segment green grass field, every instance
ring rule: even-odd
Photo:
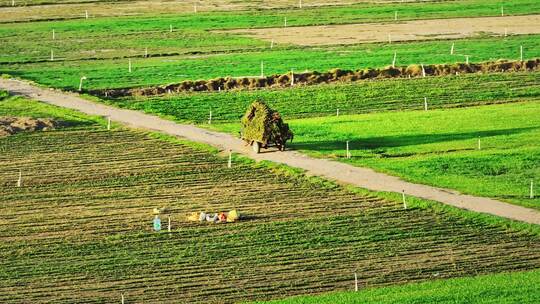
[[[451,41],[435,41],[388,44],[368,44],[343,47],[277,49],[252,52],[242,52],[236,53],[144,58],[132,59],[132,73],[128,68],[128,59],[59,61],[22,64],[0,64],[0,72],[32,80],[48,86],[76,91],[81,76],[85,76],[89,79],[84,83],[84,89],[95,89],[159,85],[187,80],[208,79],[227,76],[235,77],[260,75],[260,64],[264,61],[266,75],[289,72],[293,69],[298,72],[306,70],[326,71],[334,68],[351,69],[358,69],[370,67],[384,67],[391,64],[394,52],[398,54],[396,65],[448,63],[465,62],[464,54],[470,55],[471,62],[481,62],[501,59],[518,60],[520,46],[525,45],[524,57],[529,58],[540,57],[540,46],[536,43],[538,35],[455,40],[456,55],[450,55]],[[144,55],[144,45],[140,45],[135,52],[140,55]],[[242,44],[246,40],[235,38],[234,43]],[[50,53],[48,48],[43,54],[45,60]],[[202,43],[211,43],[209,39]],[[57,51],[56,56],[61,56]]]
[[[306,48],[289,45],[278,45],[270,51],[270,43],[238,35],[212,32],[216,30],[281,26],[285,15],[290,26],[299,26],[369,22],[392,22],[394,11],[399,10],[401,20],[482,16],[497,16],[501,6],[485,0],[470,0],[421,3],[358,4],[354,5],[299,9],[282,9],[226,12],[215,12],[163,15],[38,22],[25,22],[5,24],[0,28],[0,72],[28,79],[53,87],[73,90],[78,88],[79,80],[82,75],[88,77],[85,88],[94,89],[156,85],[187,80],[206,79],[225,76],[252,76],[260,74],[260,62],[265,61],[265,74],[286,73],[292,69],[296,71],[313,70],[325,71],[334,68],[353,69],[388,66],[391,62],[394,52],[398,53],[397,65],[464,62],[467,54],[473,62],[502,59],[519,59],[519,46],[525,46],[525,58],[540,57],[537,35],[498,37],[480,37],[456,41],[456,55],[449,55],[450,41],[436,41],[387,44],[383,43],[348,46],[314,47]],[[532,0],[522,0],[504,4],[508,15],[540,13],[540,4]],[[128,57],[132,58],[133,72],[128,72]],[[55,61],[50,61],[52,51]],[[147,51],[150,58],[143,58]],[[168,32],[171,25],[174,32]]]
[[[463,211],[449,211],[416,207],[403,210],[399,201],[364,192],[352,192],[327,183],[235,157],[232,169],[226,169],[226,159],[179,141],[166,141],[141,132],[116,129],[107,132],[99,120],[68,111],[22,99],[10,97],[0,102],[0,112],[82,121],[69,128],[35,133],[22,133],[0,139],[0,211],[3,215],[0,222],[0,300],[3,304],[32,301],[62,303],[116,303],[124,293],[127,302],[159,302],[174,299],[198,303],[277,299],[292,295],[351,290],[355,270],[363,288],[455,277],[540,268],[540,240],[537,235],[507,225],[507,220],[490,221],[471,216]],[[239,223],[222,225],[187,223],[183,216],[194,211],[218,211],[238,208],[247,217]],[[172,233],[151,231],[152,210],[156,207],[168,207],[172,221]],[[22,188],[15,187],[19,169],[22,173]]]
[[[318,296],[301,296],[288,299],[256,303],[289,304],[304,304],[315,303],[319,304],[334,303],[360,303],[367,304],[372,303],[376,304],[397,303],[511,303],[521,304],[540,302],[540,293],[536,287],[540,282],[540,270],[528,272],[490,275],[470,278],[461,278],[435,281],[417,284],[362,290],[358,292],[334,293]]]
[[[206,124],[211,109],[214,122],[238,122],[250,103],[258,99],[266,101],[288,119],[299,118],[335,116],[338,108],[341,115],[406,110],[418,110],[424,108],[424,97],[428,98],[429,108],[448,108],[512,102],[527,100],[538,100],[540,93],[540,73],[491,74],[483,74],[405,79],[394,79],[370,81],[363,81],[355,83],[296,87],[288,89],[219,92],[211,93],[177,94],[154,97],[112,99],[105,102],[120,107],[143,111],[167,117],[176,121]]]
[[[524,102],[522,103],[453,109],[383,113],[302,119],[289,121],[292,129],[295,133],[295,139],[291,147],[317,157],[331,158],[361,166],[369,167],[398,176],[410,181],[458,190],[471,194],[494,198],[540,210],[540,190],[538,177],[540,173],[540,115],[540,102]],[[215,128],[236,134],[239,129],[239,122],[212,126]],[[529,199],[529,189],[531,180],[535,181],[535,199]],[[346,159],[346,141],[350,141],[352,159]],[[478,139],[480,139],[480,150],[478,150]]]
[[[0,140],[0,303],[120,303],[123,295],[126,303],[225,303],[273,300],[282,303],[540,303],[540,226],[467,211],[409,196],[405,210],[399,194],[373,192],[306,176],[296,169],[234,156],[229,169],[226,157],[210,147],[159,134],[115,126],[108,132],[105,120],[0,92],[0,115],[58,119],[64,122],[58,130],[19,133]],[[310,7],[316,0],[305,0],[303,9],[296,8],[297,0],[218,0],[195,14],[185,2],[170,2],[170,8],[134,1],[68,0],[16,0],[16,8],[10,8],[12,0],[0,0],[0,76],[7,74],[54,88],[77,90],[81,76],[85,76],[84,90],[163,85],[188,80],[259,75],[262,61],[265,75],[316,70],[378,68],[390,65],[396,51],[398,65],[464,62],[467,54],[472,62],[519,59],[521,45],[526,59],[540,57],[540,34],[500,36],[487,32],[465,39],[303,47],[264,41],[218,30],[281,27],[286,17],[288,26],[299,26],[365,23],[393,23],[396,10],[400,21],[442,18],[500,16],[502,4],[506,16],[540,14],[539,0],[496,1],[478,0],[387,2],[335,5],[325,0],[322,7]],[[296,134],[290,147],[315,157],[332,159],[385,172],[414,182],[449,188],[540,210],[540,72],[519,72],[363,81],[265,90],[167,94],[162,96],[109,99],[87,98],[112,105],[152,113],[175,121],[238,134],[240,117],[252,100],[263,99],[280,112]],[[227,211],[235,208],[244,216],[240,222],[224,224],[189,222],[186,218],[190,213]],[[164,208],[161,233],[152,230],[153,208]],[[345,159],[345,143],[349,141],[353,158]],[[530,182],[534,181],[535,199],[528,198]],[[361,290],[353,293],[356,272]],[[427,97],[429,111],[421,111]],[[455,44],[455,55],[450,55],[450,45]],[[211,110],[214,123],[206,123]],[[23,187],[16,187],[20,173]],[[226,12],[217,9],[230,4]]]

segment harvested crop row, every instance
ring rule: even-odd
[[[314,85],[323,83],[344,82],[349,82],[372,79],[403,78],[452,75],[474,73],[514,72],[525,71],[537,71],[540,65],[540,58],[526,61],[501,61],[478,63],[439,64],[431,65],[411,65],[404,67],[388,67],[381,69],[368,68],[355,71],[336,69],[326,72],[320,72],[290,73],[265,77],[219,78],[210,80],[186,81],[176,84],[146,88],[123,88],[100,90],[89,90],[90,94],[102,97],[116,98],[130,96],[149,96],[160,95],[175,92],[197,92],[210,91],[255,89],[275,87],[289,87],[295,85]]]

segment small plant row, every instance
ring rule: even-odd
[[[257,89],[275,87],[290,87],[296,85],[314,85],[323,83],[348,82],[373,79],[439,76],[475,73],[534,71],[538,70],[540,63],[540,58],[524,61],[510,61],[502,60],[490,62],[422,65],[415,64],[404,67],[368,68],[354,71],[350,70],[334,69],[327,72],[312,72],[279,74],[266,77],[250,77],[234,78],[230,77],[195,81],[188,80],[177,84],[145,88],[122,88],[88,91],[92,95],[115,98],[129,96],[150,96],[176,92],[196,92],[230,90]]]

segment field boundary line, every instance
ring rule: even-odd
[[[185,138],[185,139],[210,145],[226,151],[230,150],[249,157],[257,161],[269,161],[303,169],[310,175],[315,175],[374,191],[379,191],[400,193],[404,191],[408,195],[439,202],[459,208],[534,224],[540,224],[540,212],[532,209],[511,204],[492,199],[463,194],[453,190],[408,182],[394,176],[376,172],[371,169],[358,167],[335,161],[310,157],[295,151],[277,152],[271,152],[255,154],[250,147],[246,147],[243,141],[229,134],[207,130],[191,125],[181,124],[137,111],[118,108],[90,101],[82,98],[77,94],[58,91],[39,87],[24,81],[11,79],[0,79],[0,88],[8,91],[13,95],[19,95],[57,106],[77,110],[86,114],[108,117],[113,121],[135,128],[147,129]]]

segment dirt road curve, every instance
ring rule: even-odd
[[[378,173],[370,169],[356,167],[334,161],[312,158],[293,151],[255,154],[250,149],[245,147],[242,141],[230,135],[206,130],[190,125],[183,125],[136,111],[126,110],[92,102],[78,97],[74,94],[65,93],[38,88],[22,81],[14,80],[0,79],[0,89],[8,90],[12,94],[25,96],[51,104],[62,107],[74,109],[93,115],[110,116],[112,120],[132,127],[148,129],[183,137],[192,141],[206,143],[224,150],[230,149],[234,152],[246,155],[256,160],[267,160],[307,170],[308,174],[316,175],[368,189],[377,191],[400,192],[404,190],[406,194],[426,199],[438,201],[453,206],[478,212],[486,213],[530,223],[540,224],[540,212],[530,209],[486,198],[464,195],[452,190],[405,182],[396,177]]]
[[[254,29],[243,29],[224,31],[248,36],[278,43],[293,44],[306,46],[348,44],[380,42],[393,41],[405,41],[464,38],[485,34],[499,35],[536,34],[540,33],[540,15],[529,15],[525,16],[486,17],[468,18],[456,18],[389,22],[384,24],[354,24],[319,26],[289,27]]]

